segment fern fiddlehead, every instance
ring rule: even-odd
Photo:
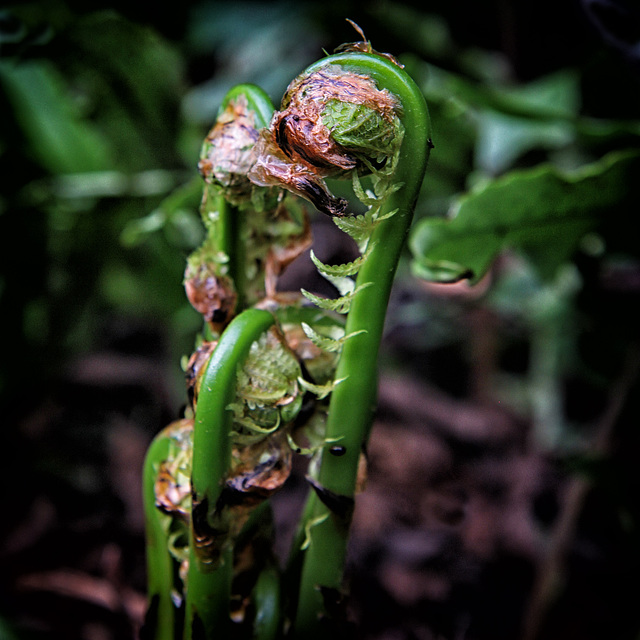
[[[248,179],[248,172],[256,161],[256,143],[262,130],[269,122],[274,110],[271,101],[261,88],[243,83],[231,89],[222,104],[215,124],[204,141],[199,166],[205,185],[201,208],[201,215],[207,235],[203,244],[189,257],[185,277],[185,286],[191,303],[205,316],[214,334],[219,333],[234,314],[255,304],[265,296],[275,293],[275,280],[282,270],[311,243],[307,215],[293,199],[284,200],[281,188],[260,187]]]
[[[152,443],[145,467],[145,511],[148,521],[150,592],[156,640],[181,637],[177,628],[176,587],[185,598],[183,639],[228,637],[234,547],[263,516],[256,506],[285,480],[291,451],[315,456],[309,481],[313,489],[300,526],[303,537],[294,546],[299,585],[286,594],[293,637],[313,637],[341,586],[347,535],[362,456],[375,407],[376,361],[389,293],[429,155],[429,117],[421,92],[391,56],[375,54],[367,43],[357,43],[316,63],[292,82],[277,113],[260,89],[244,84],[230,92],[204,145],[199,167],[206,184],[201,210],[208,239],[189,259],[185,279],[186,294],[208,324],[207,338],[191,359],[188,372],[193,415],[169,427]],[[356,241],[362,255],[346,265],[325,265],[311,254],[318,271],[336,287],[340,296],[331,300],[301,292],[320,309],[310,312],[298,296],[276,295],[275,280],[281,270],[310,244],[306,214],[283,194],[283,188],[310,201]],[[255,633],[278,634],[282,621],[273,597],[280,590],[272,565],[265,565],[255,581]],[[348,201],[334,197],[324,180],[328,178],[351,179],[356,197],[367,209],[358,216],[347,214]],[[295,428],[305,425],[308,448],[297,444]],[[180,563],[182,585],[177,587],[175,561]],[[335,320],[333,312],[347,316],[345,324]],[[276,462],[264,475],[265,459]]]
[[[320,271],[337,285],[341,296],[333,302],[310,296],[319,305],[348,313],[344,333],[336,348],[341,351],[335,377],[341,381],[332,391],[326,428],[326,441],[340,443],[340,456],[324,448],[317,476],[312,481],[314,492],[305,513],[307,537],[294,632],[301,637],[314,637],[319,617],[326,616],[325,598],[328,591],[337,592],[341,587],[347,536],[362,450],[367,440],[375,408],[377,356],[390,292],[399,259],[409,229],[431,146],[429,114],[422,93],[406,72],[393,59],[370,52],[346,51],[328,57],[312,65],[292,85],[284,99],[284,111],[272,117],[270,130],[261,135],[263,162],[259,159],[249,176],[263,185],[279,183],[312,201],[320,210],[333,216],[337,224],[356,239],[363,253],[358,262],[337,269],[318,264]],[[334,198],[326,188],[324,177],[352,177],[355,194],[369,207],[366,213],[356,217],[343,217],[347,204]],[[372,174],[372,191],[368,192],[362,186],[360,174]],[[348,278],[357,272],[356,281]]]
[[[232,430],[233,416],[228,407],[235,401],[238,363],[246,359],[252,344],[273,325],[274,317],[266,311],[247,310],[232,321],[223,333],[206,366],[195,414],[191,484],[192,504],[191,508],[190,549],[184,638],[188,639],[199,634],[210,639],[217,633],[225,637],[230,625],[229,611],[232,571],[232,546],[223,542],[221,548],[217,539],[227,537],[224,525],[219,522],[220,500],[231,462],[231,445],[229,434]]]
[[[301,317],[315,325],[324,322],[316,311],[310,316],[299,304],[300,296],[275,296],[275,281],[280,272],[311,242],[306,213],[292,197],[287,198],[281,188],[255,186],[246,176],[255,159],[255,143],[259,129],[267,124],[274,108],[262,90],[249,84],[232,88],[220,108],[217,121],[204,142],[199,168],[205,184],[201,213],[206,232],[205,242],[189,257],[185,277],[186,296],[205,321],[204,339],[190,358],[186,371],[190,406],[185,417],[163,430],[152,442],[145,462],[144,483],[150,606],[144,634],[157,639],[225,636],[230,627],[232,581],[236,580],[235,554],[254,512],[268,513],[257,507],[284,483],[290,471],[292,450],[298,450],[290,430],[313,415],[313,408],[302,409],[303,396],[328,394],[335,358],[315,348],[299,327]],[[234,591],[234,601],[244,601],[252,582],[256,587],[255,624],[264,626],[267,608],[273,610],[266,585],[273,585],[273,566],[263,567],[271,579],[257,579],[266,558],[254,560],[249,581],[241,577],[241,593]],[[271,612],[269,629],[280,623]]]
[[[224,633],[230,624],[230,590],[233,577],[233,546],[250,512],[288,476],[290,450],[285,433],[300,407],[297,380],[300,374],[296,359],[273,330],[274,315],[266,310],[246,309],[275,287],[274,278],[308,243],[308,225],[302,211],[294,202],[284,203],[280,190],[259,188],[245,178],[252,162],[257,131],[268,123],[274,109],[264,91],[252,85],[238,85],[227,94],[214,125],[203,145],[199,167],[205,186],[200,210],[206,233],[204,244],[189,257],[184,284],[188,299],[205,320],[205,340],[192,356],[186,373],[191,403],[190,416],[167,427],[152,442],[145,461],[144,482],[149,600],[144,636],[158,640]],[[228,505],[230,493],[238,494]]]

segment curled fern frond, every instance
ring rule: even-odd
[[[345,216],[348,204],[344,198],[337,198],[330,193],[325,182],[326,177],[342,177],[349,171],[388,174],[384,168],[398,155],[404,129],[400,118],[401,106],[390,91],[378,88],[373,80],[364,74],[346,72],[342,67],[330,65],[313,73],[300,75],[289,86],[282,102],[281,110],[275,113],[268,129],[262,131],[257,142],[257,159],[248,176],[254,184],[264,187],[274,186],[283,187],[312,202],[318,210],[332,216]]]
[[[370,209],[379,205],[379,199],[374,192],[364,187],[357,172],[352,172],[352,184],[354,193],[359,201]]]
[[[272,435],[277,429],[275,429],[270,432],[263,433],[255,432],[251,432],[247,426],[247,431],[242,433],[234,432],[230,434],[234,445],[240,447],[244,447],[258,444],[265,441],[265,438]]]
[[[234,431],[229,435],[235,435],[235,430],[239,427],[245,428],[253,433],[267,435],[274,432],[280,427],[281,421],[279,413],[274,410],[267,412],[260,416],[265,424],[260,424],[257,420],[255,416],[245,414],[245,405],[242,403],[232,403],[227,406],[227,409],[233,411],[234,415]]]
[[[373,176],[373,184],[374,192],[368,191],[364,187],[356,171],[351,173],[354,193],[359,200],[369,208],[366,212],[357,216],[332,219],[339,229],[354,239],[362,255],[369,251],[369,241],[376,227],[382,222],[395,214],[397,209],[381,214],[383,207],[390,196],[402,187],[402,183],[391,183],[391,176],[385,178],[379,173]]]
[[[286,345],[280,335],[273,332],[267,332],[252,344],[247,358],[238,371],[238,395],[249,407],[264,405],[276,406],[283,404],[283,399],[293,397],[297,394],[296,382],[300,369],[296,357]]]
[[[360,256],[351,262],[338,265],[327,265],[321,262],[312,250],[310,256],[312,261],[322,276],[335,286],[341,296],[336,299],[332,300],[330,307],[326,307],[323,299],[308,292],[302,291],[304,295],[318,306],[322,308],[329,308],[340,313],[348,313],[351,300],[356,292],[356,283],[350,276],[356,275],[371,253],[374,245],[366,248]],[[357,288],[360,290],[368,285],[364,284]]]

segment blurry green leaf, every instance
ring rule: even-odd
[[[411,51],[427,59],[447,58],[455,51],[456,47],[446,20],[435,12],[427,13],[423,7],[418,8],[400,3],[371,3],[369,10],[386,32],[393,34],[401,34],[405,50],[398,50],[397,54],[403,54],[407,51]]]
[[[127,174],[120,171],[88,172],[58,176],[48,181],[49,195],[59,198],[71,200],[75,199],[117,197],[125,197],[140,198],[165,194],[175,186],[181,174],[160,169]]]
[[[14,114],[29,145],[32,155],[51,173],[70,173],[103,170],[110,167],[108,146],[91,124],[83,120],[66,89],[62,78],[51,64],[45,61],[18,63],[0,62],[0,81],[12,105]]]
[[[145,237],[162,229],[166,223],[166,215],[159,209],[157,209],[145,217],[129,221],[126,225],[120,237],[120,241],[124,246],[133,247],[144,241]]]
[[[162,201],[156,209],[146,216],[129,221],[124,228],[120,237],[122,244],[128,247],[133,247],[145,241],[149,235],[163,230],[173,237],[181,237],[177,244],[193,249],[202,241],[204,232],[198,211],[202,198],[203,181],[198,175],[192,180],[176,189]]]
[[[523,85],[516,85],[512,87],[495,87],[489,93],[491,99],[489,103],[494,109],[522,117],[538,117],[547,119],[556,118],[572,118],[577,114],[580,104],[580,93],[579,78],[576,72],[565,69]]]
[[[411,74],[420,79],[420,83],[430,104],[435,100],[457,101],[463,110],[469,110],[479,115],[477,160],[491,172],[503,171],[516,156],[538,146],[545,149],[556,148],[576,139],[598,142],[640,136],[640,120],[616,120],[584,117],[580,114],[581,100],[581,77],[577,71],[565,69],[524,84],[509,85],[494,72],[481,81],[412,59]],[[436,135],[439,130],[434,126]]]
[[[579,87],[577,74],[566,71],[562,71],[522,86],[504,89],[494,94],[494,106],[501,110],[485,109],[479,116],[478,141],[476,152],[476,162],[478,167],[492,174],[497,174],[509,168],[518,157],[527,151],[538,148],[558,148],[570,144],[576,136],[575,119],[579,104]]]
[[[433,140],[435,147],[430,157],[427,178],[423,184],[423,190],[418,205],[417,215],[423,215],[422,209],[427,209],[429,213],[445,214],[451,198],[465,189],[466,182],[473,169],[473,152],[476,136],[471,116],[463,106],[452,100],[439,97],[428,97],[429,110],[433,126],[434,135]]]
[[[176,153],[176,143],[181,120],[179,108],[183,92],[182,79],[182,62],[176,51],[152,29],[131,22],[113,12],[105,11],[86,14],[74,22],[67,32],[61,60],[78,91],[86,102],[86,107],[109,141],[119,168],[125,171],[141,171],[151,168],[178,166],[181,162]]]
[[[544,122],[514,117],[491,111],[486,111],[480,114],[478,125],[478,139],[476,149],[476,166],[486,172],[495,175],[503,172],[513,165],[514,161],[528,151],[541,148],[546,149],[562,148],[575,140],[575,129],[569,122],[563,121]]]
[[[19,640],[19,636],[14,630],[12,625],[8,622],[6,618],[2,617],[0,620],[0,638],[3,640]]]
[[[510,85],[493,80],[492,84],[476,81],[429,64],[428,71],[428,80],[425,88],[428,93],[435,92],[453,97],[477,108],[488,109],[516,117],[522,118],[548,120],[574,118],[579,108],[579,78],[575,72],[564,70],[538,79],[529,83]]]
[[[595,229],[606,218],[622,216],[640,206],[640,190],[637,179],[640,169],[640,156],[634,152],[616,152],[608,155],[598,162],[571,173],[563,173],[549,164],[524,171],[515,171],[503,177],[486,182],[461,198],[451,219],[423,219],[413,230],[410,241],[414,273],[425,279],[444,282],[467,278],[478,280],[488,269],[496,256],[508,247],[521,251],[528,256],[541,276],[546,279],[553,277],[558,267],[569,259],[584,234]]]
[[[459,104],[459,112],[475,113],[477,136],[475,159],[479,168],[495,175],[508,169],[520,155],[534,148],[555,149],[573,142],[577,133],[576,122],[579,105],[579,79],[576,73],[563,71],[542,78],[527,84],[510,86],[495,81],[491,84],[477,82],[430,65],[423,84],[430,105],[437,99]],[[434,124],[434,131],[438,134],[438,129]]]
[[[204,59],[214,54],[217,62],[215,73],[209,81],[191,88],[184,102],[185,113],[193,121],[208,126],[215,120],[217,109],[230,87],[241,81],[256,84],[263,88],[268,95],[280,97],[291,79],[315,59],[322,50],[322,43],[308,4],[303,2],[274,2],[269,4],[247,0],[196,3],[192,9],[189,33],[190,47]]]
[[[10,11],[3,9],[0,12],[0,45],[4,45],[23,41],[26,37],[27,33],[27,29],[23,22],[16,18]]]

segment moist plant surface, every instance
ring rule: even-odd
[[[172,638],[228,624],[238,637],[292,631],[319,617],[350,637],[471,640],[637,637],[633,583],[638,570],[638,254],[633,227],[638,205],[638,65],[634,8],[615,0],[585,0],[568,7],[521,3],[511,8],[379,6],[348,11],[367,33],[328,6],[316,13],[304,6],[193,3],[143,16],[131,5],[97,12],[91,6],[16,4],[0,20],[0,100],[8,125],[0,134],[0,309],[2,320],[0,392],[5,440],[4,511],[0,533],[0,636],[36,640],[153,637],[160,614]],[[413,225],[395,236],[407,180],[406,146],[423,134],[430,157],[425,182],[417,188]],[[366,63],[371,57],[411,78],[429,106],[433,130],[420,131],[393,83],[387,87]],[[195,425],[216,412],[229,419],[213,449],[224,455],[202,465]],[[193,626],[183,622],[202,607],[183,587],[190,581],[200,595],[223,584],[226,596]],[[380,295],[372,265],[396,266],[389,244],[402,247],[393,288]],[[148,561],[149,513],[165,550],[156,573]],[[142,473],[150,444],[159,457]],[[357,436],[344,433],[344,422],[364,427]]]

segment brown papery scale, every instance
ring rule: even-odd
[[[192,306],[201,314],[210,326],[214,333],[219,333],[233,317],[237,301],[237,296],[231,278],[216,273],[216,267],[207,263],[201,263],[196,265],[189,265],[186,270],[184,284],[187,297]]]
[[[193,430],[193,419],[181,419],[172,423],[165,428],[163,434],[171,439],[174,448],[173,455],[160,463],[155,483],[154,491],[156,498],[156,506],[165,513],[178,518],[184,522],[188,522],[191,494],[190,476],[191,458],[190,450]]]
[[[230,101],[224,110],[218,117],[215,124],[206,137],[204,142],[198,167],[202,176],[207,183],[219,186],[222,190],[226,199],[233,204],[237,205],[250,199],[253,186],[247,178],[247,173],[255,161],[255,146],[259,133],[255,127],[254,112],[249,110],[246,97],[241,94],[234,101]]]
[[[186,367],[185,376],[187,386],[187,390],[191,407],[195,411],[198,396],[200,388],[201,380],[204,374],[205,366],[209,360],[218,341],[206,341],[199,345],[195,350],[190,357]]]
[[[347,203],[344,199],[334,197],[327,188],[323,178],[343,176],[353,170],[366,172],[379,162],[379,154],[367,146],[368,135],[358,136],[359,123],[367,122],[367,135],[371,132],[372,115],[378,129],[386,129],[390,137],[394,136],[398,106],[396,99],[386,90],[379,90],[371,78],[329,66],[324,69],[296,78],[289,86],[283,99],[281,110],[275,113],[267,130],[262,130],[256,146],[257,158],[249,174],[250,180],[258,185],[283,187],[311,201],[319,211],[335,216],[345,215]],[[345,117],[341,119],[335,108],[336,103],[344,107]],[[350,142],[343,143],[347,131]]]

